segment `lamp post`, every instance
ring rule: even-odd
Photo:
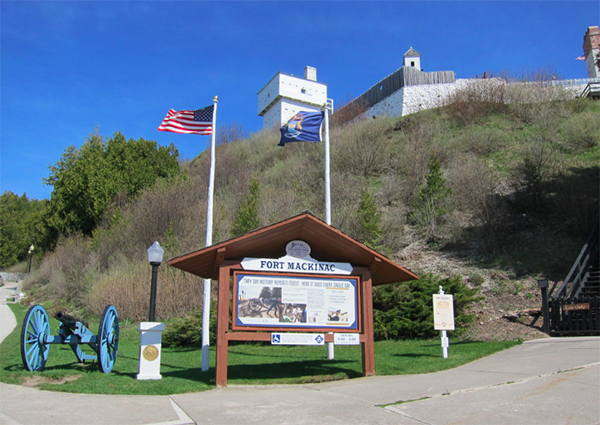
[[[152,267],[151,293],[149,318],[149,322],[142,322],[139,324],[140,344],[139,372],[135,378],[139,380],[154,380],[162,378],[160,371],[161,350],[162,342],[161,344],[162,333],[165,328],[164,323],[155,323],[155,312],[158,268],[162,262],[164,250],[156,240],[148,250],[148,260]]]
[[[150,303],[149,322],[154,322],[155,320],[156,293],[157,287],[157,282],[158,268],[162,262],[163,258],[164,250],[160,245],[158,241],[155,241],[149,248],[147,251],[148,253],[148,260],[152,267],[151,292],[150,299]]]
[[[32,259],[33,252],[35,248],[33,244],[32,244],[29,249],[28,251],[29,259],[28,269],[28,273],[30,273],[31,269]]]

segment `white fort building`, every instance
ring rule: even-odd
[[[327,85],[317,82],[317,70],[313,67],[307,66],[304,71],[304,78],[279,72],[258,92],[258,115],[263,117],[263,128],[279,127],[288,122],[290,118],[300,111],[321,111],[327,100]]]
[[[423,72],[421,68],[422,55],[411,47],[403,56],[403,66],[377,83],[344,107],[356,106],[363,111],[362,117],[382,116],[399,117],[444,105],[450,96],[458,90],[472,84],[508,84],[499,78],[487,79],[478,78],[464,79],[457,79],[454,71]],[[307,66],[304,71],[304,78],[279,72],[258,92],[258,115],[263,117],[263,128],[280,127],[299,111],[320,111],[327,100],[327,85],[317,82],[316,68]],[[555,80],[550,83],[567,88],[573,97],[586,96],[596,98],[600,97],[600,31],[598,26],[588,28],[583,38],[584,56],[577,58],[586,61],[588,78],[571,80]]]

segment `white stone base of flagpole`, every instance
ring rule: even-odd
[[[162,333],[165,328],[164,323],[156,322],[142,322],[139,324],[140,338],[139,372],[136,377],[137,380],[158,380],[163,378],[160,373],[161,345]]]

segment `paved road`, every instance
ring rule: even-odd
[[[91,425],[102,424],[121,425],[248,424],[277,425],[382,424],[435,425],[572,424],[577,425],[600,424],[600,337],[580,337],[576,338],[548,338],[529,342],[452,370],[422,375],[372,377],[310,385],[266,386],[235,386],[203,392],[168,396],[116,396],[55,393],[14,385],[0,384],[0,425]],[[17,285],[9,284],[0,289],[0,341],[16,326],[13,314],[2,300],[4,295]]]

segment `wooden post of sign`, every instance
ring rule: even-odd
[[[366,269],[361,270],[362,277],[361,281],[362,293],[361,299],[362,301],[361,312],[363,323],[363,329],[364,341],[361,345],[362,357],[362,366],[363,376],[370,376],[375,374],[374,347],[373,303],[372,300],[372,276],[370,271]]]
[[[228,339],[227,334],[229,323],[228,319],[229,309],[230,277],[230,266],[220,266],[219,271],[218,287],[217,334],[216,373],[216,387],[227,387]]]

